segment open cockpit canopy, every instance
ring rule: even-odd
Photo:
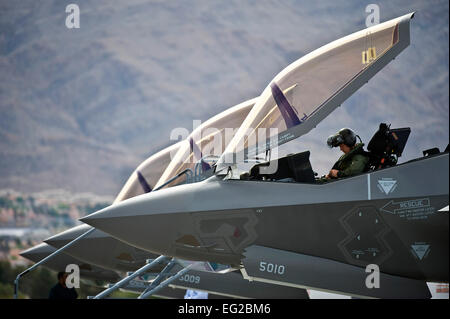
[[[217,163],[216,173],[229,166],[246,160],[307,133],[394,58],[410,44],[409,29],[409,22],[415,13],[411,13],[371,27],[332,42],[304,56],[287,67],[274,78],[266,88]]]
[[[129,178],[124,186],[119,193],[114,202],[115,203],[152,191],[155,187],[156,183],[168,165],[171,160],[171,155],[175,154],[180,147],[182,142],[179,142],[171,146],[170,146],[151,156],[139,165]]]
[[[181,142],[179,149],[155,186],[155,188],[164,187],[168,187],[185,182],[187,175],[182,176],[178,179],[169,182],[174,177],[186,170],[191,170],[193,174],[205,172],[210,170],[212,166],[222,154],[224,150],[256,102],[257,97],[232,107],[208,120],[194,129],[187,139]],[[196,167],[198,168],[196,173]]]

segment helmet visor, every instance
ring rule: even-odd
[[[328,137],[327,142],[327,146],[328,144],[329,148],[337,147],[341,144],[345,142],[340,134],[336,134]]]

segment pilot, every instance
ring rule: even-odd
[[[327,140],[327,145],[331,148],[339,146],[342,152],[344,153],[334,165],[327,176],[324,176],[329,179],[349,177],[361,173],[365,171],[369,161],[369,158],[367,154],[363,149],[364,144],[362,143],[360,138],[349,128],[343,128],[335,134],[330,136]],[[358,137],[361,143],[356,143],[356,137]]]

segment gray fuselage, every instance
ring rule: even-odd
[[[215,176],[203,182],[175,187],[143,195],[106,208],[81,220],[135,246],[156,253],[191,260],[206,260],[226,264],[239,265],[246,247],[256,245],[325,258],[363,267],[374,262],[385,273],[428,281],[448,281],[448,213],[438,211],[448,205],[448,153],[423,158],[392,167],[322,184],[290,183],[263,181],[222,180]]]

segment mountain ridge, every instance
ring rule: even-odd
[[[33,1],[3,1],[0,8],[0,186],[31,192],[47,189],[62,188],[72,192],[91,192],[103,195],[116,195],[134,169],[147,157],[158,150],[175,142],[168,139],[173,128],[185,127],[191,131],[193,118],[204,120],[240,102],[258,96],[273,77],[289,64],[309,52],[333,40],[364,28],[365,6],[355,1],[302,3],[301,7],[297,1],[231,1],[223,2],[195,1],[190,3],[155,1],[87,1],[79,2],[81,28],[69,30],[64,26],[66,1],[46,1],[38,4]],[[326,148],[326,137],[344,126],[354,128],[367,143],[380,122],[390,122],[393,127],[412,126],[412,133],[404,153],[404,160],[420,155],[423,149],[439,146],[442,150],[448,143],[448,37],[448,3],[444,1],[380,1],[381,20],[385,21],[412,11],[419,11],[411,23],[411,45],[315,129],[300,140],[280,148],[280,154],[307,149],[311,150],[311,161],[315,170],[325,174],[339,153]]]

